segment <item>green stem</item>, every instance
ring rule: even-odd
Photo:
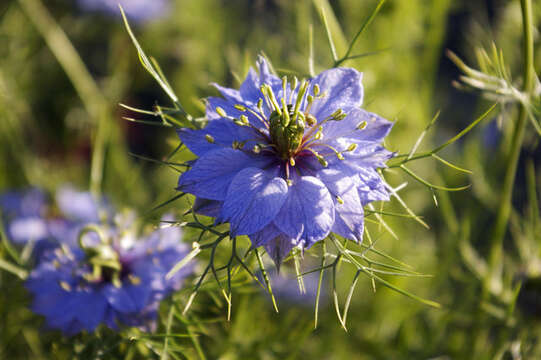
[[[512,193],[516,174],[528,116],[525,104],[521,104],[518,118],[513,135],[511,145],[504,181],[500,205],[491,238],[491,246],[489,258],[490,271],[489,272],[489,281],[499,274],[501,268],[503,252],[503,241],[506,231],[512,206]],[[523,90],[525,94],[531,94],[533,90],[535,77],[533,63],[533,32],[532,9],[531,0],[521,0],[521,4],[523,23],[524,47],[523,55],[524,57],[524,86]]]
[[[71,81],[89,114],[97,121],[97,129],[94,141],[91,170],[91,190],[96,194],[100,194],[103,170],[105,146],[107,142],[108,105],[106,101],[76,50],[63,30],[57,23],[40,0],[19,0],[20,5],[30,20],[44,39],[47,45],[62,67]]]

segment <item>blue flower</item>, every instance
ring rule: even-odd
[[[198,158],[190,169],[180,176],[178,190],[196,195],[195,211],[215,217],[217,222],[229,222],[231,236],[248,235],[254,247],[263,245],[277,264],[294,247],[308,248],[333,232],[351,240],[362,241],[364,220],[363,206],[372,201],[389,199],[389,195],[377,170],[393,155],[380,144],[393,126],[391,122],[360,108],[363,99],[362,74],[352,68],[338,68],[325,71],[312,79],[300,82],[295,79],[279,78],[272,74],[266,60],[261,57],[258,61],[258,74],[252,68],[238,91],[215,85],[224,97],[209,97],[206,112],[209,124],[201,130],[179,129],[178,134],[181,140]]]
[[[112,219],[112,209],[105,200],[96,201],[89,192],[80,192],[68,185],[64,185],[57,190],[54,204],[49,201],[41,190],[34,188],[25,191],[11,192],[0,195],[0,204],[9,239],[18,244],[36,243],[40,246],[45,242],[51,243],[58,241],[71,244],[75,243],[80,228],[89,223],[97,223],[103,220],[110,223]]]
[[[166,14],[170,5],[168,0],[78,0],[78,1],[82,9],[89,11],[100,11],[115,15],[120,15],[118,4],[122,6],[128,18],[138,22],[144,22],[161,17]]]
[[[8,237],[16,243],[25,243],[29,241],[39,241],[47,238],[48,234],[48,229],[47,222],[43,217],[47,209],[47,203],[45,195],[42,191],[36,188],[32,188],[24,191],[14,191],[5,193],[0,196],[0,208],[2,211],[2,216]]]
[[[33,295],[32,311],[45,316],[48,327],[60,330],[69,336],[83,331],[94,331],[98,325],[103,324],[112,329],[117,329],[119,325],[136,326],[144,330],[153,330],[160,301],[171,292],[180,288],[183,279],[190,271],[189,267],[182,270],[169,279],[165,279],[165,274],[188,253],[187,245],[180,243],[181,231],[177,226],[157,230],[143,238],[138,238],[129,230],[103,226],[96,228],[84,228],[81,234],[80,245],[66,246],[59,247],[44,254],[39,264],[31,273],[26,283],[26,287]],[[101,237],[94,236],[99,232]]]

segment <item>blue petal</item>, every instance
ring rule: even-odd
[[[191,152],[200,157],[211,151],[222,148],[231,148],[234,141],[242,142],[257,138],[256,132],[248,127],[241,127],[228,120],[221,119],[212,121],[203,129],[195,130],[182,128],[176,131],[181,141],[189,148]],[[213,144],[207,140],[206,135],[210,135],[214,140]],[[252,144],[246,144],[247,148]]]
[[[260,86],[264,84],[270,85],[277,97],[282,87],[282,80],[279,78],[270,71],[270,66],[267,61],[263,56],[259,56],[256,64],[259,74],[252,69],[250,69],[246,78],[240,88],[240,92],[245,104],[256,104],[258,100],[263,97],[260,91]]]
[[[48,229],[46,221],[42,218],[36,217],[25,217],[23,218],[18,218],[14,220],[9,224],[8,228],[8,232],[12,240],[17,243],[22,243],[30,241],[36,241],[44,239],[48,236]]]
[[[252,109],[254,113],[259,113],[256,104],[247,103],[240,100],[232,102],[232,101],[216,97],[210,97],[207,99],[206,116],[210,123],[215,120],[222,119],[234,124],[232,118],[239,119],[241,115],[245,115],[253,126],[254,125],[264,133],[268,133],[268,132],[258,116],[249,111],[241,111],[234,107],[235,105],[240,104]],[[229,118],[223,118],[217,111],[217,107],[221,107]],[[240,126],[241,129],[252,131],[254,129]],[[259,133],[255,132],[253,133],[260,137]]]
[[[219,84],[215,83],[211,83],[211,85],[215,87],[222,95],[225,99],[234,104],[238,104],[243,102],[243,100],[241,94],[238,90],[220,86]]]
[[[335,200],[335,222],[331,231],[348,239],[354,240],[360,243],[362,241],[364,224],[364,215],[363,204],[362,204],[356,189],[353,189],[341,195],[343,201],[342,205]]]
[[[85,329],[89,331],[93,331],[99,324],[103,320],[107,306],[107,301],[100,293],[91,292],[82,295],[81,302],[85,309],[79,309],[76,316],[79,321],[81,322]]]
[[[51,306],[51,308],[46,315],[48,325],[54,328],[59,328],[68,333],[68,329],[73,321],[77,319],[80,311],[85,308],[84,296],[77,292],[70,292],[58,302]]]
[[[269,163],[269,157],[260,156],[250,156],[241,151],[227,148],[210,151],[200,158],[190,170],[181,175],[179,179],[179,190],[192,194],[196,196],[212,200],[225,200],[230,183],[239,171],[247,167],[263,167]]]
[[[361,146],[366,143],[381,143],[391,130],[393,123],[373,113],[368,112],[362,109],[354,108],[344,108],[347,115],[342,121],[328,121],[323,126],[324,142],[334,145],[337,144],[338,150],[345,150],[350,144],[355,143]],[[365,127],[359,130],[358,125],[366,121]]]
[[[125,286],[125,290],[133,300],[136,306],[136,311],[140,311],[145,308],[149,299],[151,293],[151,289],[150,284],[144,283],[140,283],[142,284],[135,286],[136,285]],[[164,275],[165,278],[165,274]]]
[[[362,74],[354,69],[350,68],[337,68],[324,71],[311,81],[311,87],[318,83],[321,92],[327,94],[323,98],[314,100],[310,112],[320,121],[331,115],[335,110],[361,106],[363,99]]]
[[[199,214],[211,217],[218,217],[221,211],[222,205],[223,207],[223,202],[205,199],[197,197],[199,198],[196,198],[193,206],[193,210],[198,214]]]
[[[394,153],[389,151],[380,145],[374,144],[366,145],[366,142],[364,146],[359,146],[355,151],[342,154],[345,158],[348,165],[358,169],[367,168],[379,168],[386,167],[386,161],[393,157]]]
[[[32,188],[25,191],[20,191],[8,192],[0,195],[0,206],[2,209],[4,214],[8,214],[16,217],[37,216],[41,215],[46,206],[46,201],[45,194],[40,190],[36,188]]]
[[[64,186],[57,191],[56,202],[62,213],[66,216],[70,218],[87,222],[99,222],[99,210],[98,203],[94,198],[90,192],[79,192],[69,186]]]
[[[135,312],[137,309],[136,303],[134,301],[128,293],[124,288],[118,288],[111,284],[107,284],[109,285],[104,286],[101,292],[105,297],[110,305],[116,310],[123,313],[128,313]]]
[[[252,248],[256,248],[260,246],[268,243],[283,233],[272,223],[266,226],[261,230],[250,235],[249,237],[252,243]]]
[[[239,172],[235,177],[229,187],[220,218],[221,222],[229,221],[231,225],[231,236],[251,234],[260,230],[274,219],[278,213],[287,196],[288,190],[288,186],[284,179],[277,177],[268,176],[266,171],[256,168],[246,168]]]
[[[358,179],[357,175],[358,171],[350,166],[347,166],[346,162],[329,158],[328,165],[327,167],[323,167],[314,156],[304,158],[302,162],[299,160],[299,167],[303,175],[315,176],[322,181],[332,195],[340,195],[355,187]]]
[[[248,74],[246,78],[240,87],[240,93],[245,102],[256,104],[262,96],[259,86],[260,87],[258,74],[250,67]]]
[[[276,267],[279,269],[282,261],[296,245],[296,241],[284,234],[281,234],[265,244],[265,248],[270,257],[272,258],[275,263]]]
[[[358,193],[361,201],[364,205],[372,201],[381,201],[379,200],[387,201],[390,199],[390,195],[386,188],[384,183],[379,174],[373,169],[369,168],[365,169],[359,169],[359,180]]]
[[[328,235],[333,225],[335,216],[333,199],[324,184],[317,178],[310,176],[302,176],[293,180],[293,185],[289,187],[288,196],[274,222],[277,227],[288,236],[298,241],[301,239],[306,242],[307,247],[324,238]]]

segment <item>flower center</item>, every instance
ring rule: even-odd
[[[110,239],[104,234],[98,226],[92,225],[88,225],[82,229],[79,235],[79,244],[85,254],[84,262],[91,267],[92,272],[84,275],[86,281],[93,283],[99,283],[103,282],[110,283],[117,287],[121,287],[122,280],[127,277],[134,285],[139,280],[131,276],[129,267],[121,261],[118,251],[112,244]],[[99,237],[99,241],[96,245],[90,246],[86,245],[83,240],[84,234],[93,233]]]
[[[292,105],[287,105],[287,112],[283,110],[281,114],[276,111],[272,112],[269,119],[271,141],[276,147],[276,151],[282,159],[286,160],[294,156],[302,142],[305,128],[304,121],[295,113]]]

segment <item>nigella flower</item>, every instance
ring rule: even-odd
[[[280,79],[271,73],[264,58],[258,60],[259,75],[252,69],[238,91],[216,85],[224,98],[209,97],[206,112],[209,124],[202,130],[179,129],[178,134],[183,143],[198,157],[191,169],[180,176],[178,189],[196,196],[195,210],[203,214],[216,217],[217,222],[230,222],[230,236],[248,235],[254,247],[264,245],[277,264],[295,246],[306,248],[325,238],[332,232],[358,242],[362,241],[364,220],[363,205],[376,200],[388,200],[389,196],[377,171],[393,155],[380,144],[393,126],[391,122],[360,108],[363,99],[362,74],[352,68],[338,68],[325,71],[316,77],[299,83],[296,79]]]
[[[62,330],[65,334],[72,335],[84,330],[93,332],[99,324],[103,324],[115,330],[121,324],[138,327],[145,330],[152,330],[155,326],[155,321],[160,301],[171,292],[180,288],[183,278],[190,272],[189,268],[181,270],[168,280],[164,275],[188,252],[186,245],[180,243],[181,231],[176,227],[160,229],[141,239],[137,239],[128,231],[117,230],[90,224],[80,232],[79,246],[62,246],[45,254],[39,264],[31,273],[25,285],[34,296],[32,307],[32,311],[45,316],[48,327]]]
[[[170,4],[168,0],[78,0],[79,4],[84,10],[93,11],[100,11],[114,15],[120,15],[119,6],[120,4],[122,6],[128,18],[138,22],[144,22],[161,17],[166,14]]]
[[[48,237],[48,228],[47,223],[43,216],[47,209],[47,203],[45,195],[42,191],[36,188],[32,188],[25,191],[18,191],[6,192],[0,196],[0,208],[2,212],[2,217],[9,239],[17,243],[25,243],[29,241],[39,241]]]
[[[88,192],[77,191],[68,184],[59,188],[55,197],[55,203],[50,202],[41,190],[34,188],[24,191],[10,192],[0,195],[0,203],[8,237],[12,241],[20,244],[37,243],[40,249],[44,242],[52,243],[59,240],[63,243],[69,243],[73,244],[76,240],[77,234],[82,226],[91,222],[108,221],[112,220],[111,208],[103,198],[99,202]]]

